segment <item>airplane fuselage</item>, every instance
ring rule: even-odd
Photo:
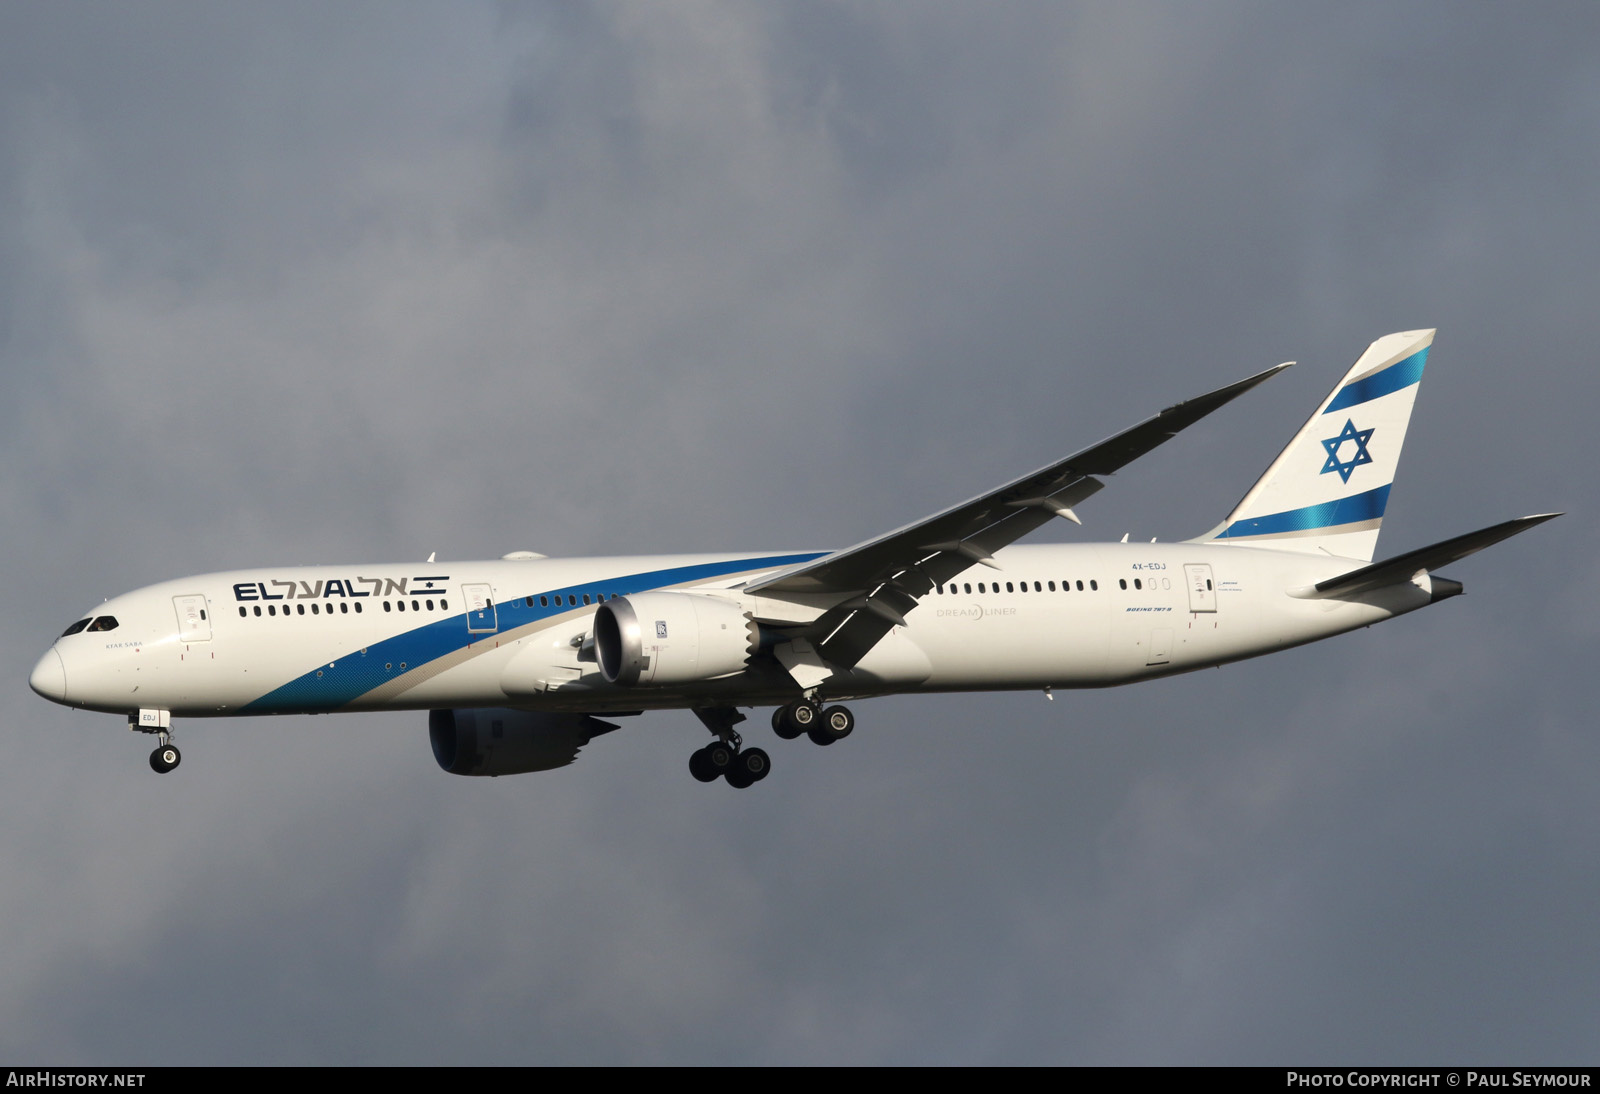
[[[595,612],[604,601],[657,589],[726,600],[758,618],[807,623],[821,612],[799,599],[744,594],[745,583],[820,553],[781,554],[661,556],[254,569],[210,574],[146,587],[98,605],[85,618],[116,620],[115,628],[65,634],[45,656],[60,658],[63,701],[72,706],[123,714],[154,707],[185,717],[458,707],[515,707],[533,710],[600,711],[787,702],[799,689],[781,668],[758,655],[743,670],[686,685],[619,687],[600,676],[592,652]],[[857,664],[827,684],[830,699],[897,692],[1102,687],[1226,663],[1366,626],[1431,602],[1427,588],[1406,583],[1354,600],[1307,600],[1289,592],[1351,568],[1352,561],[1241,547],[1185,544],[1014,545],[995,556],[999,569],[976,565],[932,593]]]

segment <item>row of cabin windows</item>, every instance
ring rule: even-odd
[[[1077,591],[1098,591],[1097,581],[1091,578],[1087,584],[1082,580],[1060,582],[1060,591],[1071,592],[1075,587]],[[947,586],[942,585],[935,587],[938,595],[973,593],[974,589],[972,583],[952,583]],[[976,588],[977,593],[997,593],[1001,591],[1001,582],[978,582]],[[1004,582],[1004,592],[1026,592],[1030,591],[1030,583],[1026,581],[1018,582]],[[1044,582],[1032,581],[1031,588],[1034,592],[1057,592],[1057,583],[1053,581]],[[1141,578],[1133,578],[1134,590],[1143,590],[1145,586]],[[1119,579],[1119,586],[1123,591],[1129,588],[1127,579]],[[1156,589],[1155,579],[1151,579],[1149,587],[1152,591]],[[1212,587],[1208,578],[1207,589]]]
[[[240,605],[239,610],[240,617],[245,617],[253,612],[254,616],[259,617],[264,615],[273,616],[279,615],[278,605],[268,604],[264,613],[261,605],[248,606]],[[315,615],[326,613],[331,616],[334,612],[333,603],[328,603],[319,607],[319,603],[311,603],[310,614]],[[295,605],[298,610],[297,614],[303,616],[307,614],[307,607],[304,603]],[[344,614],[351,610],[349,602],[340,602],[339,607]],[[286,617],[291,616],[290,605],[284,604],[281,614]],[[359,614],[363,609],[359,601],[353,609]]]
[[[252,614],[257,617],[265,615],[276,616],[280,614],[278,605],[268,604],[264,614],[261,605],[250,607],[242,605],[238,609],[241,618]],[[334,614],[334,603],[321,604],[314,602],[310,604],[310,615]],[[435,600],[411,600],[410,611],[435,610]],[[392,601],[385,600],[382,605],[385,612],[397,610],[403,612],[407,610],[407,601]],[[338,605],[340,615],[352,612],[351,602],[340,601]],[[294,606],[298,615],[303,616],[307,614],[307,606],[302,603]],[[448,611],[448,602],[442,599],[437,602],[438,610]],[[360,601],[353,603],[353,611],[359,615],[364,610]],[[290,605],[284,604],[281,613],[284,617],[291,616]]]
[[[579,594],[558,594],[553,596],[543,595],[537,597],[539,607],[550,607],[553,599],[555,607],[580,605]],[[410,611],[436,610],[448,611],[448,600],[410,600]],[[616,598],[619,594],[582,593],[581,604],[589,605]],[[407,602],[403,600],[391,601],[385,600],[382,607],[385,612],[407,610]],[[89,624],[87,619],[74,624],[67,633],[75,633]],[[339,602],[340,613],[348,613],[351,609],[350,602]],[[320,609],[327,614],[334,614],[333,603],[327,603]],[[279,615],[276,605],[267,605],[266,615]],[[524,598],[526,606],[533,607],[536,598],[531,595]],[[310,607],[311,614],[320,614],[318,604],[313,602]],[[246,617],[251,611],[244,606],[240,606],[240,617]],[[295,605],[300,615],[306,615],[305,604]],[[361,602],[354,602],[354,612],[361,613]],[[258,604],[253,610],[255,616],[264,615]],[[284,604],[282,614],[286,616],[290,614],[289,606]],[[111,619],[111,626],[116,626],[115,621]],[[111,629],[92,627],[89,629]]]
[[[973,583],[952,583],[947,586],[943,585],[936,586],[938,595],[969,594],[974,592]],[[1057,592],[1057,584],[1054,580],[1046,582],[1033,581],[1031,586],[1033,592]],[[1004,592],[1026,592],[1030,590],[1029,581],[1013,582],[1004,582]],[[1001,583],[997,582],[986,583],[981,581],[976,584],[976,592],[981,593],[990,592],[997,593],[1001,591]],[[1078,591],[1098,591],[1098,580],[1090,579],[1086,584],[1084,580],[1077,580],[1075,586]],[[1069,592],[1073,590],[1074,582],[1067,580],[1060,582],[1060,591]]]
[[[415,599],[410,602],[412,611],[426,610],[431,611],[435,609],[435,600],[429,599],[420,601]],[[397,610],[403,612],[407,610],[406,601],[398,599],[395,603]],[[446,600],[442,599],[438,601],[438,609],[448,611],[448,604]],[[384,600],[384,611],[391,612],[390,601]]]
[[[543,607],[550,607],[552,598],[556,607],[567,606],[578,606],[580,602],[579,596],[575,594],[557,594],[553,598],[547,595],[537,596],[538,606]],[[593,603],[602,603],[609,599],[615,599],[619,594],[598,593],[594,594],[584,593],[581,597],[581,604],[586,605]],[[525,596],[525,605],[530,608],[534,606],[535,596]]]

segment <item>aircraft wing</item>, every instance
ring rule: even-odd
[[[1094,476],[1113,473],[1220,407],[1289,366],[1289,362],[1174,406],[1100,443],[944,511],[862,543],[788,569],[751,584],[746,592],[770,594],[836,594],[848,598],[822,616],[807,632],[823,659],[834,666],[852,667],[931,590],[979,562],[998,569],[992,554],[1060,515],[1077,521],[1070,508],[1104,487]]]

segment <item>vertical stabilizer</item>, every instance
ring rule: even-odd
[[[1372,344],[1224,521],[1198,541],[1257,546],[1371,561],[1418,387],[1435,333],[1432,329],[1390,334]]]

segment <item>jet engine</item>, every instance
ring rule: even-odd
[[[578,750],[594,737],[619,727],[585,714],[534,712],[505,709],[458,709],[429,711],[429,735],[436,761],[443,770],[456,775],[497,776],[553,769],[573,763]]]
[[[668,686],[707,680],[741,672],[759,647],[759,629],[738,603],[702,594],[672,592],[646,592],[608,600],[599,607],[594,618],[595,652],[602,677],[617,686]]]

